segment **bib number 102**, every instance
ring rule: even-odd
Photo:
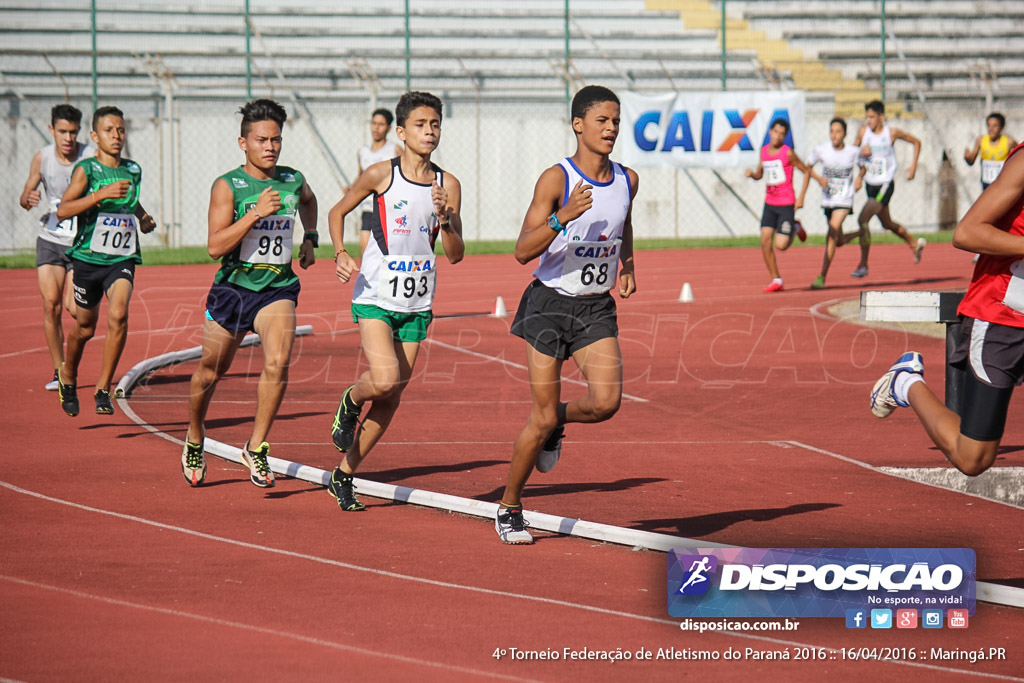
[[[117,249],[128,250],[132,248],[131,241],[134,233],[130,231],[123,232],[107,230],[102,232],[102,246]]]
[[[429,290],[428,278],[425,274],[418,278],[414,277],[394,277],[386,282],[392,287],[391,297],[396,300],[400,295],[407,299],[425,296]],[[401,285],[402,292],[398,292]]]
[[[279,235],[272,238],[269,236],[265,235],[260,237],[257,251],[259,255],[264,256],[272,253],[275,256],[280,256],[283,251],[283,237]]]
[[[606,262],[599,265],[593,263],[589,263],[584,266],[581,271],[580,278],[581,284],[588,286],[593,284],[602,285],[606,284],[608,280],[608,272],[609,264]]]

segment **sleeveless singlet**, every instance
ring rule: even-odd
[[[897,162],[893,146],[893,140],[888,126],[886,124],[879,133],[875,133],[867,127],[860,146],[869,145],[872,153],[863,163],[867,166],[867,172],[864,179],[865,183],[873,185],[880,185],[893,181],[897,168]]]
[[[431,184],[418,183],[406,179],[401,170],[401,156],[391,160],[391,181],[384,193],[373,193],[374,217],[370,239],[360,265],[353,292],[353,303],[371,305],[395,312],[408,313],[430,310],[435,293],[437,261],[434,252],[434,245],[440,228],[431,197]],[[438,166],[431,164],[440,187],[444,185],[444,173]]]
[[[79,144],[77,155],[70,164],[62,164],[57,157],[55,144],[50,144],[40,150],[40,171],[47,204],[47,209],[40,219],[39,237],[47,241],[69,248],[73,243],[77,226],[77,216],[62,221],[57,220],[57,209],[63,195],[69,184],[76,163],[82,159],[94,156],[95,150],[92,146]]]
[[[979,147],[979,153],[981,160],[981,183],[992,184],[1001,171],[1004,163],[1010,152],[1010,138],[1004,134],[994,144],[988,134],[982,137]]]
[[[770,153],[768,144],[761,147],[760,153],[766,186],[766,204],[772,206],[786,206],[795,204],[795,194],[792,181],[793,173],[793,166],[789,158],[790,148],[784,144],[775,154]]]
[[[623,227],[631,205],[631,186],[626,167],[611,161],[612,178],[602,184],[584,175],[568,157],[558,163],[565,176],[562,205],[566,203],[572,188],[581,180],[593,186],[591,190],[592,206],[580,216],[568,222],[564,233],[559,233],[541,256],[533,276],[543,284],[565,295],[578,296],[605,293],[615,285],[620,254]]]

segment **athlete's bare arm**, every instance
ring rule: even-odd
[[[374,164],[360,174],[353,183],[348,187],[343,196],[328,212],[328,224],[331,237],[336,252],[344,248],[342,230],[344,217],[358,206],[367,196],[376,191],[382,192],[386,187],[391,175],[391,161],[383,161]]]
[[[580,180],[571,191],[567,202],[561,207],[561,202],[565,181],[564,171],[557,164],[544,171],[536,184],[533,198],[524,220],[515,248],[515,256],[518,262],[524,265],[544,252],[553,241],[558,233],[549,226],[548,219],[553,212],[563,227],[584,213],[592,204],[591,192],[592,186]]]
[[[914,147],[913,158],[911,164],[906,173],[907,180],[912,180],[916,174],[916,170],[921,147],[921,141],[914,136],[900,129],[891,129],[893,140],[902,140],[911,143]]]
[[[19,202],[23,209],[28,210],[38,205],[41,197],[38,187],[42,181],[41,168],[41,152],[37,152],[30,165],[30,170],[22,193],[20,197]]]
[[[242,240],[251,228],[262,218],[276,213],[282,205],[279,192],[268,187],[259,195],[256,205],[235,221],[234,214],[235,210],[233,194],[226,180],[220,177],[215,183],[212,189],[208,215],[208,254],[216,260],[231,252]]]
[[[461,204],[461,183],[455,176],[445,172],[443,180],[445,185],[439,185],[436,181],[432,184],[431,195],[435,213],[438,217],[443,248],[446,256],[451,264],[457,263],[463,259],[465,252],[465,246],[462,234],[462,223],[460,214]]]
[[[89,194],[85,194],[89,182],[83,167],[76,167],[69,184],[63,195],[57,211],[58,220],[64,220],[80,214],[97,205],[102,201],[108,199],[117,199],[126,197],[131,184],[130,180],[122,180],[111,183]]]
[[[621,268],[619,274],[619,291],[621,298],[625,299],[632,295],[636,290],[635,270],[633,244],[632,212],[633,202],[638,191],[639,179],[635,171],[627,167],[626,172],[630,180],[631,192],[631,199],[630,206],[625,219],[622,232],[622,241],[620,254]]]
[[[985,136],[978,136],[976,139],[972,148],[965,148],[964,159],[968,165],[973,166],[977,158],[980,148],[981,139]]]
[[[863,137],[866,132],[868,128],[866,124],[862,124],[857,133],[854,143],[853,143],[855,147],[861,147]],[[863,148],[861,151],[862,156],[870,156],[870,150],[869,148],[867,154],[865,154]]]
[[[1024,154],[1016,153],[1009,158],[997,178],[978,199],[956,227],[953,237],[953,246],[963,250],[978,253],[1019,258],[1024,256],[1024,236],[1014,235],[996,226],[996,222],[1004,218],[1011,209],[1019,206],[1024,189]]]
[[[137,205],[134,215],[139,219],[139,228],[143,233],[147,234],[155,230],[156,226],[155,220],[144,208],[140,201]]]
[[[755,170],[747,169],[745,171],[745,177],[751,178],[755,180],[760,180],[763,175],[763,164],[760,160]]]

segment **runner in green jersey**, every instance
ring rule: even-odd
[[[79,411],[76,386],[78,366],[86,343],[94,336],[99,315],[99,305],[105,293],[108,300],[108,321],[102,365],[94,396],[97,414],[113,414],[113,406],[110,397],[110,384],[127,339],[128,310],[133,288],[135,265],[142,262],[139,245],[139,232],[150,233],[157,225],[138,200],[142,172],[137,162],[120,157],[126,138],[123,113],[115,107],[101,107],[94,112],[90,135],[97,148],[95,158],[82,160],[77,163],[70,182],[57,209],[58,221],[78,216],[78,230],[73,245],[67,252],[73,263],[73,287],[77,307],[76,324],[67,337],[66,359],[58,373],[58,393],[62,407],[69,416],[76,416]]]
[[[270,100],[255,100],[242,107],[241,135],[237,142],[246,155],[246,164],[219,177],[212,186],[209,213],[208,249],[211,256],[222,260],[208,296],[202,357],[190,383],[189,426],[181,459],[183,477],[192,486],[200,486],[207,472],[204,454],[205,420],[217,382],[226,373],[246,332],[252,330],[259,334],[265,363],[259,382],[256,413],[251,437],[242,450],[242,456],[249,469],[252,483],[260,487],[272,487],[276,481],[267,461],[270,447],[266,440],[287,386],[288,370],[295,333],[295,310],[301,285],[291,266],[296,213],[306,230],[300,249],[300,265],[305,269],[315,262],[313,250],[317,245],[317,199],[299,171],[277,164],[282,145],[282,129],[288,115],[282,106]]]

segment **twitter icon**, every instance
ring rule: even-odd
[[[892,629],[892,611],[889,609],[871,609],[871,626],[875,629]]]

